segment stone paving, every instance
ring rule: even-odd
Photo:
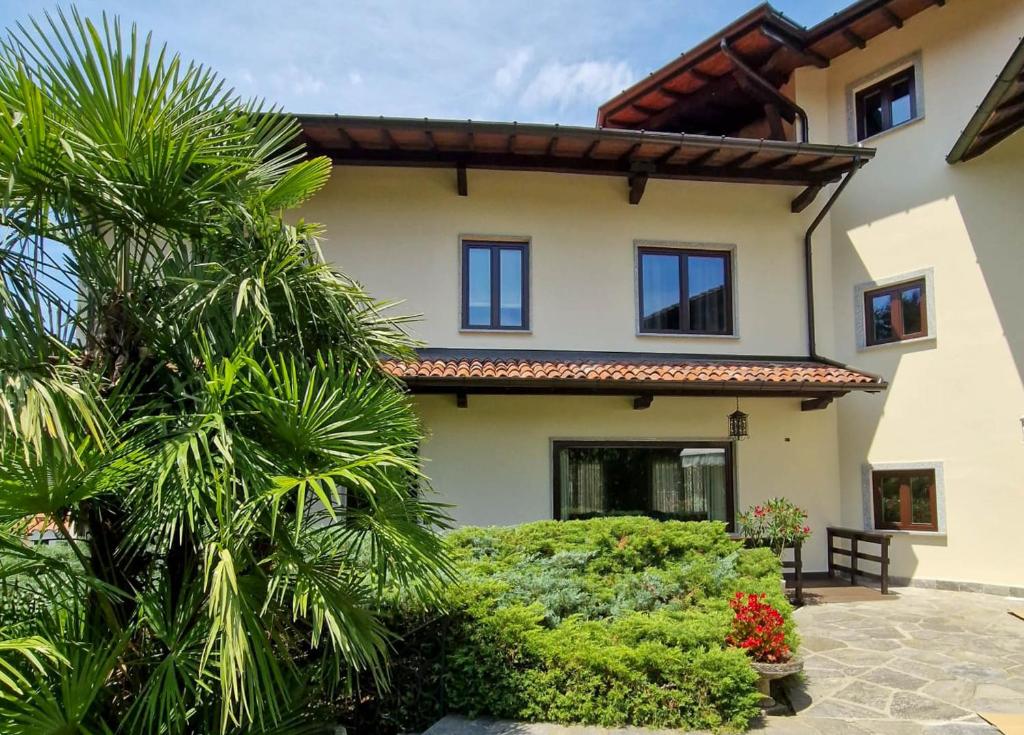
[[[787,689],[798,715],[791,717],[770,717],[760,727],[772,733],[888,733],[894,735],[981,733],[999,732],[977,716],[977,712],[1024,712],[1024,622],[1008,614],[1012,601],[985,594],[901,588],[896,600],[808,606],[796,611],[805,662],[803,681]]]
[[[795,612],[801,634],[805,671],[801,680],[786,689],[797,714],[768,717],[752,725],[752,731],[783,735],[986,735],[1000,732],[979,718],[976,712],[1024,712],[1024,621],[1007,614],[1009,609],[1024,603],[989,595],[961,592],[901,588],[893,600],[807,606]],[[427,731],[431,735],[611,735],[665,732],[632,728],[617,729],[469,720],[450,716]]]

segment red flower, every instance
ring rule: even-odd
[[[764,595],[751,594],[745,595],[738,591],[729,604],[734,611],[733,629],[725,641],[729,644],[745,649],[755,661],[775,663],[787,661],[791,654],[789,647],[785,644],[783,616],[775,609],[764,601]]]

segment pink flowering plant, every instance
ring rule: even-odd
[[[806,523],[808,514],[786,498],[774,498],[754,506],[739,516],[740,526],[743,534],[757,544],[771,548],[776,554],[781,556],[783,549],[791,545],[801,543],[811,536],[811,529]]]

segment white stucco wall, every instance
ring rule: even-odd
[[[452,515],[459,524],[504,525],[553,517],[552,440],[726,440],[728,414],[736,409],[733,398],[656,398],[648,410],[633,410],[631,397],[559,396],[470,396],[467,409],[458,409],[452,396],[418,396],[415,403],[431,434],[420,451],[439,500],[453,504]],[[823,411],[802,412],[797,399],[743,399],[740,405],[750,416],[750,437],[735,446],[737,510],[775,496],[786,496],[806,509],[815,533],[805,551],[805,569],[825,569],[825,527],[840,522],[835,406]]]
[[[791,215],[788,202],[799,192],[797,188],[713,183],[651,181],[639,206],[628,205],[624,178],[470,170],[468,198],[456,196],[454,171],[404,168],[336,167],[326,190],[301,210],[304,217],[327,225],[326,255],[380,298],[406,300],[400,311],[425,315],[413,328],[415,335],[433,346],[487,348],[798,355],[806,354],[802,235],[808,215]],[[634,243],[637,239],[735,246],[736,309],[739,338],[713,337],[637,336]],[[522,236],[531,239],[531,334],[459,333],[459,236]]]
[[[846,190],[831,218],[835,357],[886,376],[892,388],[881,397],[849,396],[838,403],[844,525],[864,525],[861,492],[864,465],[942,462],[947,530],[943,536],[901,536],[894,541],[894,574],[930,579],[1024,586],[1024,547],[1018,541],[1020,519],[1024,516],[1024,391],[1020,377],[1024,361],[1024,136],[1020,133],[975,161],[950,167],[943,159],[1018,42],[1024,23],[1024,3],[993,0],[962,0],[922,12],[903,27],[870,41],[867,49],[842,55],[825,71],[801,71],[796,87],[808,95],[826,86],[828,105],[808,96],[813,128],[836,142],[847,142],[847,89],[851,83],[908,56],[920,53],[925,118],[867,141],[879,153]],[[858,350],[856,337],[855,292],[857,285],[933,268],[936,340]]]

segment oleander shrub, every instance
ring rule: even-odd
[[[565,522],[541,522],[506,528],[466,528],[449,535],[447,543],[460,583],[449,589],[444,612],[428,615],[396,605],[390,628],[400,632],[391,691],[381,692],[364,679],[358,702],[345,719],[364,725],[359,731],[394,732],[422,727],[444,711],[521,720],[739,731],[759,712],[754,675],[746,652],[727,643],[735,617],[729,605],[737,593],[753,594],[782,613],[785,645],[797,647],[790,606],[779,589],[779,559],[768,549],[745,549],[727,537],[723,523],[662,522],[639,517],[617,517]],[[432,675],[441,672],[441,688],[433,687]],[[443,652],[436,647],[443,634]]]

